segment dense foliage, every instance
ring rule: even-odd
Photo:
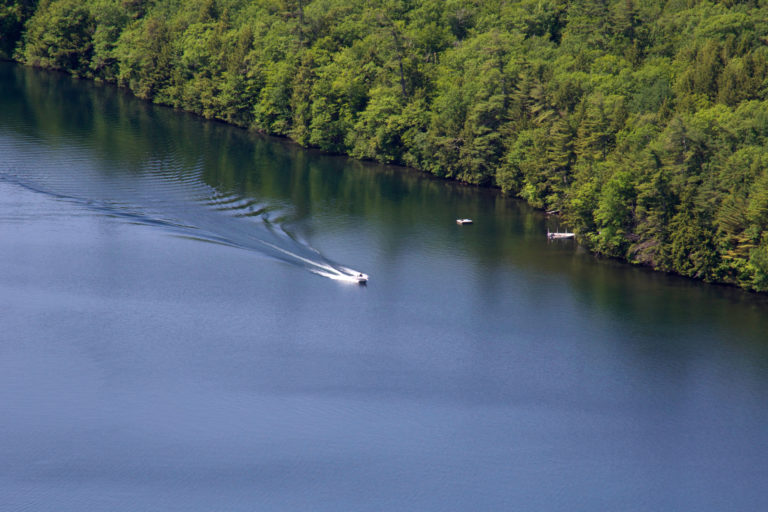
[[[688,276],[768,291],[768,0],[579,0],[188,0],[0,0],[0,51],[25,63],[124,85],[140,97],[268,133],[287,136],[304,145],[358,157],[413,166],[444,177],[497,187],[538,207],[560,210],[586,245],[596,252]]]

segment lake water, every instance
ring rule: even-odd
[[[495,192],[438,181],[407,170],[349,161],[137,101],[114,89],[0,63],[0,509],[14,511],[597,511],[768,511],[768,300],[761,296],[681,279],[594,258],[568,241],[548,243],[543,234],[556,222]],[[367,287],[345,281],[354,270],[370,274]],[[474,218],[474,226],[456,226],[456,217]]]

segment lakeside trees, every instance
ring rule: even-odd
[[[0,3],[0,56],[13,54],[24,63],[120,84],[140,97],[271,134],[287,136],[304,145],[358,157],[413,166],[443,177],[498,187],[541,208],[560,209],[588,247],[599,253],[698,278],[768,292],[768,4],[763,0],[730,1],[536,0],[371,0],[363,3],[344,0],[5,0]]]

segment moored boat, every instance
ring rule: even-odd
[[[547,234],[547,238],[551,240],[556,239],[571,239],[575,238],[575,233],[567,232],[549,232],[548,230]]]

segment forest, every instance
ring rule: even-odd
[[[0,0],[0,58],[122,86],[141,98],[269,134],[288,137],[302,145],[358,158],[403,165],[471,184],[496,187],[539,208],[557,211],[583,244],[595,253],[710,282],[726,283],[757,291],[768,291],[768,0],[619,0]]]

